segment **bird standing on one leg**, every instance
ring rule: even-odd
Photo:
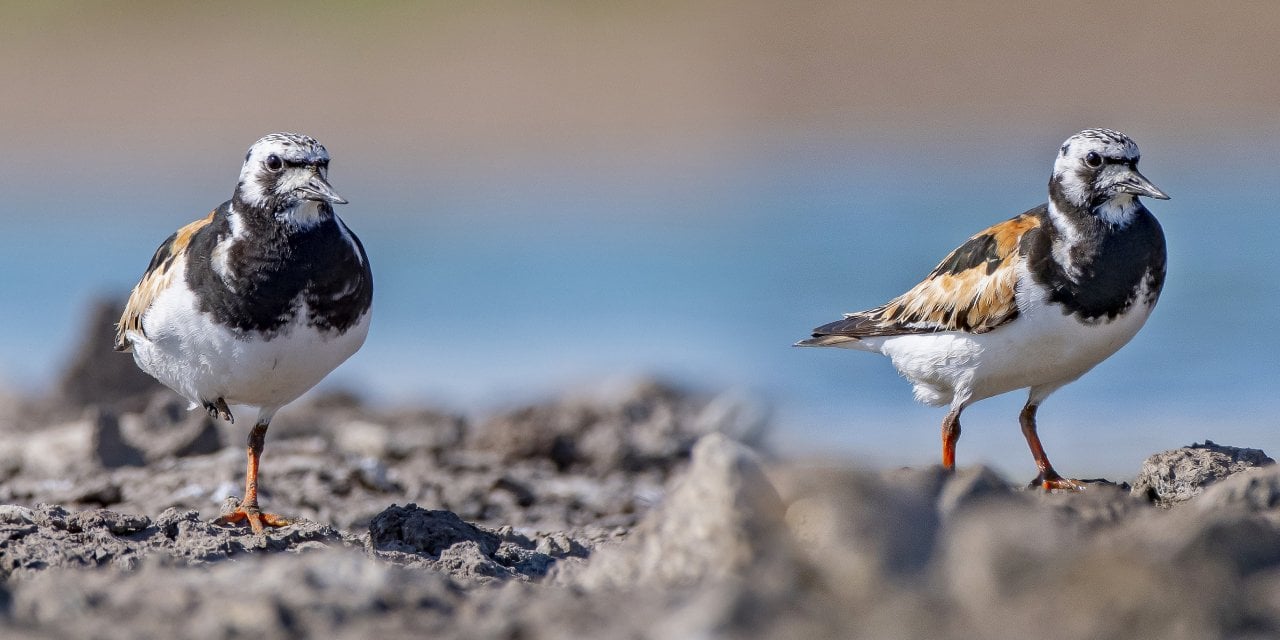
[[[299,397],[360,348],[368,333],[373,282],[364,247],[333,210],[333,204],[346,204],[327,181],[329,155],[325,147],[309,136],[276,132],[257,141],[248,150],[233,197],[204,218],[184,226],[162,243],[131,295],[117,328],[116,350],[132,352],[139,367],[212,416],[234,421],[228,404],[250,405],[260,409],[249,437],[245,495],[237,507],[218,520],[227,524],[246,520],[257,534],[264,526],[283,526],[290,520],[259,510],[257,495],[258,468],[268,424],[278,409]]]
[[[1054,391],[1080,377],[1126,344],[1142,327],[1158,299],[1165,278],[1166,252],[1162,228],[1138,197],[1170,198],[1137,171],[1138,146],[1124,134],[1108,129],[1087,129],[1071,137],[1060,148],[1049,184],[1049,202],[975,235],[945,258],[923,282],[888,303],[820,327],[796,346],[834,346],[876,352],[888,356],[899,372],[913,383],[916,398],[926,404],[951,407],[942,424],[943,467],[953,469],[962,411],[971,403],[1016,389],[1029,388],[1029,397],[1018,419],[1040,472],[1032,484],[1047,489],[1080,489],[1081,483],[1061,477],[1052,467],[1036,433],[1036,413],[1040,404]]]

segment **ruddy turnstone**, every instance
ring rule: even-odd
[[[250,146],[233,197],[206,216],[181,228],[162,243],[130,297],[117,328],[116,350],[131,351],[139,367],[212,416],[234,421],[228,405],[243,404],[258,407],[258,417],[249,437],[245,495],[236,508],[223,512],[220,523],[247,521],[256,534],[264,527],[289,524],[286,518],[259,510],[257,495],[258,466],[268,425],[278,409],[299,397],[360,348],[368,332],[373,284],[368,260],[361,243],[336,214],[331,205],[347,203],[327,182],[329,158],[326,148],[309,136],[273,132]]]
[[[1170,198],[1138,172],[1138,146],[1122,133],[1107,129],[1087,129],[1067,139],[1060,147],[1049,184],[1049,201],[973,236],[944,259],[923,282],[885,304],[817,328],[796,346],[834,346],[875,352],[888,356],[898,371],[914,385],[915,399],[934,406],[950,405],[942,426],[942,466],[953,469],[962,411],[974,402],[1013,390],[1029,388],[1029,397],[1018,419],[1040,472],[1031,485],[1051,489],[1082,489],[1080,482],[1061,477],[1049,462],[1037,434],[1036,413],[1040,404],[1054,391],[1080,377],[1126,344],[1144,324],[1159,296],[1165,276],[1166,252],[1162,228],[1137,197]]]

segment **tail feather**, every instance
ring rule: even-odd
[[[812,337],[795,343],[793,346],[804,347],[818,347],[837,346],[851,342],[857,342],[859,339],[855,337],[842,335],[818,334],[814,334]]]
[[[851,342],[858,342],[860,337],[868,334],[862,330],[868,323],[867,317],[861,313],[856,314],[846,314],[843,319],[820,326],[814,329],[810,338],[798,342],[793,346],[808,346],[819,347],[847,345]]]

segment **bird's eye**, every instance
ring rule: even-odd
[[[284,167],[284,161],[279,156],[272,154],[265,159],[264,165],[271,173],[279,173]]]
[[[1092,168],[1099,168],[1103,163],[1103,158],[1096,152],[1090,152],[1087,153],[1084,159],[1086,165]]]

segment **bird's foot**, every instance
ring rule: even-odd
[[[216,419],[223,419],[234,424],[234,418],[230,411],[225,399],[220,397],[215,402],[205,402],[204,408],[210,417]]]
[[[1071,492],[1084,491],[1087,485],[1081,481],[1072,479],[1064,478],[1051,469],[1042,472],[1029,484],[1029,488],[1040,488],[1047,492],[1056,491],[1066,491]]]
[[[223,525],[233,525],[246,520],[255,535],[262,535],[265,526],[274,527],[282,527],[293,524],[295,520],[276,514],[261,512],[256,502],[252,504],[247,504],[232,497],[225,502],[218,518],[214,520],[214,524]]]

